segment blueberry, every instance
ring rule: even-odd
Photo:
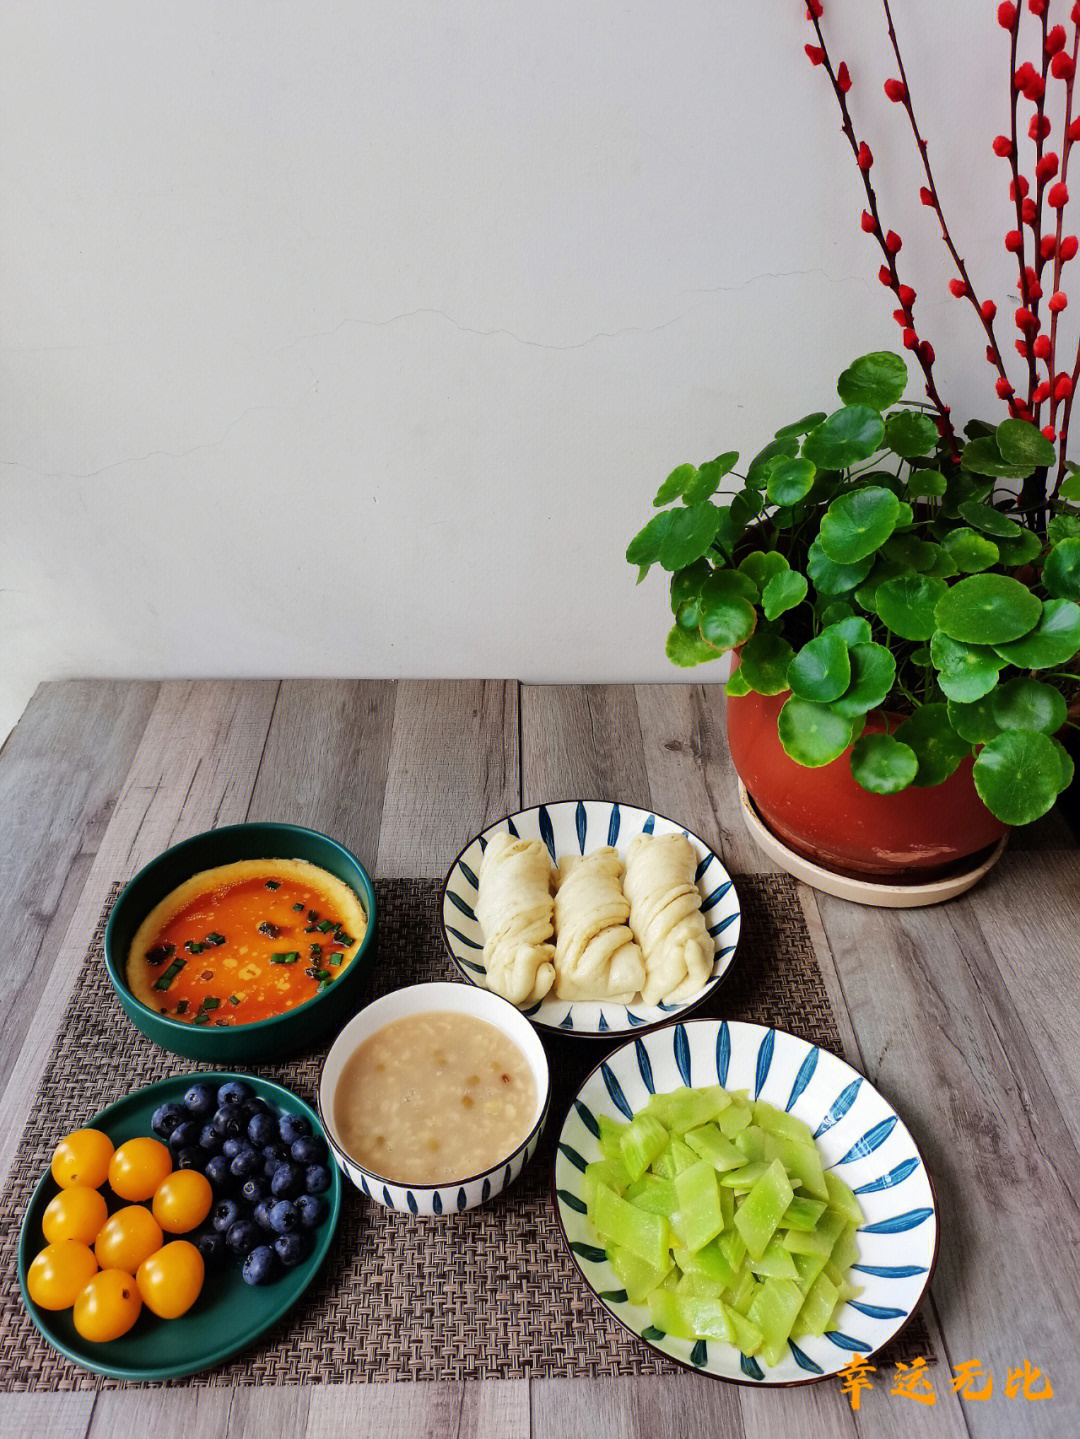
[[[323,1164],[313,1164],[306,1167],[304,1175],[304,1187],[307,1193],[315,1195],[322,1194],[330,1188],[331,1182],[331,1174],[329,1168]]]
[[[254,1148],[244,1136],[231,1136],[225,1140],[222,1146],[222,1153],[231,1160],[240,1153],[249,1150],[255,1154]]]
[[[262,1154],[264,1161],[264,1172],[267,1178],[271,1178],[278,1167],[289,1159],[288,1149],[284,1145],[274,1142],[263,1147]]]
[[[248,1139],[255,1145],[262,1146],[269,1144],[277,1137],[277,1127],[272,1115],[259,1111],[250,1118],[247,1128]]]
[[[228,1081],[220,1086],[217,1091],[217,1103],[219,1107],[234,1107],[244,1105],[255,1097],[251,1087],[242,1081]]]
[[[321,1137],[312,1135],[302,1137],[294,1142],[291,1147],[291,1156],[292,1160],[302,1165],[321,1164],[325,1162],[328,1156],[328,1151],[326,1143]]]
[[[232,1179],[229,1166],[230,1162],[224,1155],[215,1155],[207,1162],[204,1172],[213,1187],[217,1190],[223,1190],[231,1187]]]
[[[186,1119],[175,1127],[169,1135],[167,1140],[168,1146],[174,1155],[183,1149],[195,1147],[198,1143],[201,1128],[197,1120]]]
[[[214,1229],[220,1233],[225,1233],[243,1217],[239,1204],[234,1199],[222,1199],[215,1204],[211,1212],[211,1221]]]
[[[294,1202],[300,1219],[300,1225],[306,1229],[316,1229],[324,1220],[328,1211],[327,1201],[318,1195],[303,1194]]]
[[[235,1106],[222,1106],[214,1113],[211,1123],[222,1139],[241,1136],[245,1126],[241,1115]]]
[[[221,1137],[211,1124],[205,1124],[200,1131],[198,1142],[202,1149],[210,1153],[216,1153],[221,1149],[222,1143]]]
[[[203,1151],[196,1147],[189,1147],[181,1150],[174,1160],[174,1168],[179,1169],[194,1169],[202,1172],[206,1158]]]
[[[270,1207],[269,1218],[271,1227],[277,1234],[288,1234],[298,1227],[300,1221],[298,1212],[293,1204],[288,1200],[280,1199]]]
[[[312,1236],[305,1230],[280,1235],[275,1241],[273,1247],[283,1267],[292,1267],[300,1263],[308,1256],[313,1246]]]
[[[231,1252],[238,1254],[247,1254],[259,1244],[260,1232],[256,1225],[249,1219],[241,1219],[230,1226],[226,1233],[226,1243]]]
[[[232,1159],[230,1163],[230,1171],[234,1178],[243,1180],[253,1176],[258,1172],[260,1165],[260,1157],[253,1148],[248,1147],[239,1151]]]
[[[269,1190],[269,1186],[265,1177],[256,1174],[246,1179],[241,1188],[241,1195],[245,1202],[254,1206],[267,1197]]]
[[[271,1230],[270,1213],[273,1201],[263,1198],[256,1203],[253,1213],[254,1220],[259,1227],[265,1230]]]
[[[211,1231],[198,1236],[196,1245],[202,1256],[207,1269],[213,1270],[222,1267],[227,1257],[227,1250],[225,1236],[219,1232]]]
[[[279,1115],[278,1128],[281,1139],[286,1145],[290,1145],[298,1139],[311,1134],[311,1127],[307,1117],[286,1112]]]
[[[216,1093],[214,1087],[205,1083],[197,1083],[188,1089],[184,1097],[184,1104],[189,1114],[197,1118],[204,1118],[212,1114],[217,1105]]]
[[[266,1100],[258,1096],[254,1096],[245,1106],[249,1116],[253,1116],[257,1114],[263,1114],[276,1119],[276,1112]]]
[[[276,1198],[291,1198],[300,1194],[303,1190],[304,1178],[304,1171],[297,1165],[290,1162],[283,1162],[276,1167],[271,1177],[271,1193]]]
[[[248,1254],[243,1264],[242,1275],[244,1282],[250,1285],[262,1285],[272,1282],[276,1275],[278,1261],[273,1249],[267,1245],[259,1245]]]
[[[162,1139],[168,1138],[178,1125],[188,1119],[188,1114],[183,1105],[176,1103],[167,1103],[158,1107],[153,1114],[151,1124],[152,1129],[155,1135]]]

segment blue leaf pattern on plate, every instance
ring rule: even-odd
[[[486,850],[488,841],[485,836],[481,835],[478,840],[482,855]]]
[[[878,1123],[865,1133],[847,1152],[844,1156],[829,1167],[833,1168],[839,1165],[844,1165],[866,1157],[882,1145],[892,1132],[898,1120],[897,1116],[892,1115]]]
[[[657,1007],[665,1012],[673,1012],[683,1007],[678,1003],[667,1003],[663,1001],[659,1001]]]
[[[600,1133],[599,1126],[594,1116],[585,1104],[578,1099],[574,1099],[575,1110],[584,1125],[595,1138],[599,1139]]]
[[[544,1003],[543,998],[534,1005],[529,1008],[522,1011],[523,1015],[528,1018],[530,1018],[538,1012]]]
[[[759,1097],[768,1075],[771,1066],[775,1044],[775,1032],[772,1028],[766,1032],[759,1048],[756,1065],[755,1078],[755,1100]]]
[[[601,1065],[601,1073],[609,1095],[616,1106],[625,1116],[629,1120],[633,1120],[633,1111],[626,1099],[620,1084],[610,1067],[605,1060]]]
[[[595,1263],[606,1263],[607,1256],[605,1250],[596,1246],[579,1242],[573,1242],[569,1245],[573,1252]]]
[[[579,799],[575,812],[575,825],[580,853],[584,856],[585,850],[587,827],[587,818],[584,804]]]
[[[602,1011],[600,1013],[597,1027],[599,1032],[609,1032],[610,1027]]]
[[[826,1331],[825,1336],[837,1347],[850,1352],[870,1353],[871,1346],[840,1331]]]
[[[869,1304],[853,1299],[847,1301],[850,1307],[869,1317],[881,1320],[886,1320],[904,1317],[906,1311],[898,1308],[888,1308]]]
[[[914,1210],[862,1227],[859,1232],[863,1233],[884,1234],[900,1233],[917,1227],[933,1214],[933,1209],[927,1207]]]
[[[617,803],[612,806],[608,829],[607,844],[612,847],[616,846],[621,824],[621,818],[619,805]]]
[[[577,1150],[566,1144],[561,1142],[557,1145],[560,1151],[580,1172],[584,1173],[586,1167],[588,1162]]]
[[[508,1163],[504,1174],[503,1185],[504,1188],[510,1184],[512,1176],[512,1169],[511,1164]]]
[[[436,1190],[433,1195],[433,1200],[432,1204],[433,1210],[436,1215],[441,1215],[443,1212],[443,1202],[440,1192]]]
[[[628,1009],[627,1012],[627,1021],[631,1027],[638,1027],[646,1024],[648,1021],[638,1016]]]
[[[732,881],[728,880],[723,883],[706,898],[702,902],[702,909],[707,911],[713,908],[728,892],[732,886]],[[733,915],[724,923],[729,923],[736,917]]]
[[[697,885],[711,864],[713,855],[706,855],[698,864],[695,872],[694,881],[695,885]]]
[[[926,1268],[922,1266],[907,1265],[895,1266],[880,1266],[860,1264],[853,1264],[851,1268],[878,1277],[899,1279],[913,1277],[927,1272]]]
[[[515,838],[519,838],[520,836],[512,818],[508,818],[507,823],[508,832]]]
[[[478,890],[479,886],[478,878],[474,872],[463,860],[459,860],[459,867],[473,888]]]
[[[704,1366],[708,1360],[708,1355],[707,1344],[705,1340],[698,1340],[695,1344],[691,1352],[691,1360],[694,1365],[698,1367]]]
[[[483,949],[483,945],[467,937],[458,930],[448,925],[447,931],[463,944],[472,949],[479,951]]]
[[[549,851],[553,865],[557,864],[556,853],[552,823],[547,807],[541,805],[538,810],[538,823],[541,837]]]
[[[650,1094],[655,1094],[655,1086],[651,1063],[646,1046],[639,1038],[634,1041],[637,1061],[642,1080]]]
[[[677,1024],[674,1030],[674,1053],[675,1061],[684,1085],[691,1086],[691,1061],[689,1044],[684,1024]]]
[[[816,1069],[819,1051],[815,1045],[803,1060],[795,1080],[785,1109],[789,1113],[806,1088]]]
[[[467,959],[462,956],[457,956],[457,962],[462,966],[480,975],[486,975],[486,968],[481,964]]]
[[[628,1302],[628,1296],[625,1289],[618,1289],[614,1290],[597,1291],[597,1297],[604,1302],[620,1304]]]
[[[411,1213],[415,1215],[419,1213],[417,1202],[412,1190],[406,1190],[406,1199],[408,1207]]]
[[[709,932],[714,938],[740,919],[740,912],[737,910],[731,914],[722,919],[718,924],[712,927]]]
[[[641,1331],[641,1337],[647,1341],[653,1341],[662,1340],[665,1336],[664,1332],[653,1325],[650,1325]]]
[[[485,1177],[482,1187],[481,1197],[481,1201],[485,1202],[489,1199],[491,1192],[491,1186],[490,1179]]]
[[[716,1046],[716,1063],[718,1082],[726,1086],[730,1062],[731,1048],[730,1033],[728,1023],[724,1020],[720,1026]]]
[[[799,1366],[808,1372],[818,1374],[823,1374],[824,1370],[798,1347],[793,1340],[788,1339],[788,1343],[794,1357]]]
[[[573,1023],[572,1010],[570,1010],[559,1024],[557,1028],[568,1030],[572,1030],[574,1027]]]
[[[384,1185],[383,1194],[385,1203],[389,1208],[394,1209],[395,1207],[389,1192],[388,1188]]]
[[[471,906],[463,899],[451,890],[447,890],[447,899],[463,914],[469,919],[476,923],[476,916]]]
[[[642,833],[652,835],[655,829],[656,815],[650,814],[646,820],[642,828]]]
[[[457,1201],[457,1209],[460,1211],[464,1210],[467,1204],[467,1196],[464,1187],[461,1187],[458,1192]]]
[[[815,1139],[819,1138],[843,1118],[850,1109],[854,1102],[862,1082],[862,1078],[858,1077],[845,1087],[832,1106],[814,1134]]]
[[[583,1215],[587,1213],[587,1205],[579,1197],[564,1189],[557,1189],[557,1195],[567,1206],[579,1214]]]
[[[904,1161],[888,1173],[859,1187],[854,1191],[857,1195],[878,1192],[894,1187],[904,1181],[919,1168],[919,1160],[914,1157]]]
[[[763,1371],[757,1362],[753,1357],[740,1353],[740,1367],[743,1373],[753,1379],[760,1381],[764,1379]]]

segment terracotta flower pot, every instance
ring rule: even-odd
[[[828,869],[901,881],[905,876],[927,878],[944,873],[997,842],[1010,828],[995,818],[980,800],[972,780],[973,757],[967,758],[945,782],[930,788],[910,788],[893,795],[879,795],[861,788],[851,774],[848,751],[829,764],[816,768],[801,767],[784,752],[777,731],[777,716],[788,695],[766,696],[752,694],[727,700],[727,732],[733,764],[764,822],[790,848]],[[868,717],[867,732],[895,729],[901,718],[878,712]]]

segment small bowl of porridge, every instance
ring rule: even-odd
[[[389,1208],[420,1215],[452,1214],[482,1204],[511,1184],[534,1154],[547,1117],[550,1093],[548,1062],[535,1029],[516,1007],[494,993],[458,983],[427,983],[397,990],[373,1002],[347,1024],[331,1047],[320,1077],[318,1104],[324,1128],[341,1169],[364,1194]]]

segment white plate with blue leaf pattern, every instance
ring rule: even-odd
[[[702,897],[702,911],[715,947],[712,971],[702,990],[675,1004],[647,1005],[639,1001],[626,1004],[609,1001],[563,1001],[550,994],[523,1012],[538,1026],[585,1037],[606,1037],[623,1032],[643,1033],[697,1007],[716,989],[734,962],[740,929],[740,906],[734,884],[722,862],[703,840],[673,821],[651,811],[615,802],[577,799],[538,805],[502,818],[474,837],[456,858],[442,887],[440,918],[445,944],[460,973],[472,983],[484,988],[483,933],[475,913],[480,865],[489,837],[501,831],[544,842],[554,867],[562,856],[584,854],[610,844],[625,861],[628,844],[638,834],[684,833],[698,856],[696,882]]]
[[[886,1099],[865,1078],[832,1053],[783,1031],[745,1022],[700,1020],[674,1023],[634,1039],[612,1053],[588,1076],[571,1106],[558,1139],[553,1172],[556,1211],[570,1250],[589,1288],[616,1319],[647,1344],[682,1365],[722,1380],[761,1386],[809,1383],[835,1374],[856,1355],[872,1356],[906,1325],[930,1283],[937,1256],[939,1228],[934,1188],[914,1139]],[[854,1189],[865,1214],[851,1279],[863,1289],[841,1309],[838,1327],[822,1336],[790,1341],[783,1361],[769,1368],[723,1341],[689,1341],[665,1335],[652,1326],[648,1307],[630,1304],[586,1215],[584,1166],[600,1157],[597,1115],[624,1122],[647,1103],[651,1094],[720,1083],[789,1112],[813,1129],[824,1164]]]

